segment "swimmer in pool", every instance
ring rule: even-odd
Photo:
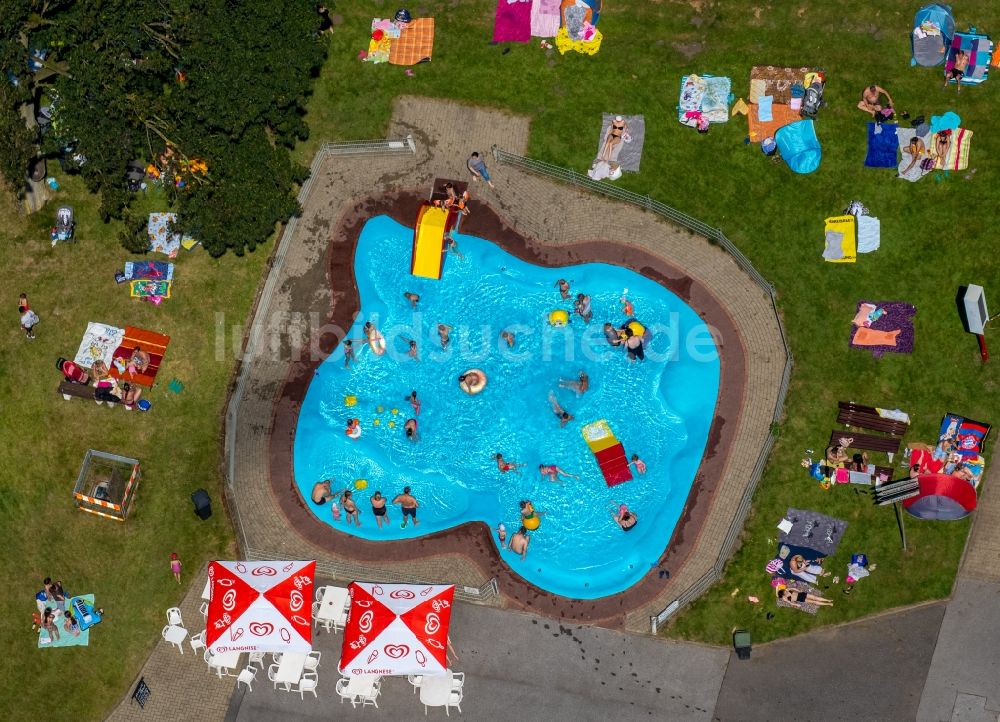
[[[382,495],[380,491],[375,491],[374,495],[370,498],[373,514],[376,519],[378,528],[382,528],[383,521],[387,526],[389,522],[386,505],[387,499]]]
[[[411,495],[411,487],[406,486],[401,494],[398,494],[392,501],[393,504],[400,504],[402,508],[403,520],[401,528],[405,528],[407,523],[408,517],[412,517],[414,527],[419,523],[416,518],[417,510],[419,504],[415,497]]]
[[[551,482],[563,483],[559,477],[562,476],[577,479],[579,479],[579,476],[566,472],[556,465],[551,465],[539,464],[539,471],[542,477],[547,479]]]
[[[420,299],[420,295],[410,292],[404,292],[404,296],[410,303],[412,308],[416,308],[418,303]]]
[[[415,442],[419,440],[419,436],[417,432],[417,420],[410,418],[404,424],[404,429],[406,437],[411,441]]]
[[[340,500],[343,511],[346,515],[347,519],[347,524],[351,525],[352,518],[356,526],[360,527],[359,516],[360,512],[352,498],[352,492],[347,488],[343,493]]]
[[[627,317],[632,317],[635,315],[634,308],[633,304],[628,299],[626,295],[623,295],[620,299],[622,306],[622,313]],[[625,293],[627,293],[627,289],[625,289]]]
[[[521,473],[517,470],[525,466],[525,465],[505,460],[502,454],[498,452],[494,457],[498,468],[501,473],[505,473],[512,471],[516,473]]]
[[[522,562],[526,557],[530,540],[527,529],[522,525],[519,529],[511,538],[508,548],[517,554],[520,554]]]
[[[632,454],[629,466],[634,466],[638,474],[641,475],[645,474],[647,469],[646,464],[641,460],[637,454]]]
[[[437,326],[437,330],[440,340],[442,349],[446,349],[450,342],[450,332],[453,328],[448,325],[439,323]]]
[[[311,497],[313,502],[319,505],[323,505],[330,499],[335,498],[335,496],[331,489],[332,480],[328,479],[317,483],[313,486]]]
[[[636,525],[638,520],[637,515],[629,510],[623,504],[619,509],[619,510],[611,512],[615,521],[623,531],[627,532],[632,530]]]
[[[508,348],[513,348],[515,343],[515,338],[513,333],[507,330],[503,330],[500,335],[500,338],[507,343]]]
[[[480,374],[474,371],[470,371],[464,374],[463,374],[458,377],[459,384],[463,385],[467,388],[472,388],[481,384],[483,380]]]
[[[591,307],[591,301],[590,296],[582,293],[579,293],[574,303],[574,312],[581,316],[585,323],[589,323],[591,321],[593,314]]]
[[[570,284],[564,279],[559,279],[554,285],[559,289],[560,293],[562,299],[569,299],[570,295]]]
[[[417,398],[417,394],[416,390],[412,390],[410,395],[409,395],[404,399],[409,402],[413,408],[415,415],[419,415],[422,405],[421,401]]]
[[[408,346],[407,356],[415,360],[415,361],[419,361],[419,358],[417,344],[415,340],[411,339],[401,336],[400,338],[406,342]]]
[[[560,379],[559,387],[573,389],[579,397],[589,389],[589,375],[583,370],[581,370],[577,380]]]
[[[344,349],[345,368],[349,367],[351,362],[356,360],[355,352],[353,346],[353,341],[350,339],[345,339],[343,343]]]
[[[550,391],[548,398],[553,412],[559,419],[561,428],[565,426],[569,421],[573,420],[574,417],[562,408],[556,399],[554,393]]]
[[[529,500],[521,500],[519,504],[521,516],[523,520],[530,519],[536,517],[541,517],[545,515],[545,512],[539,512],[535,510],[531,501]]]
[[[606,339],[611,346],[620,346],[623,342],[617,329],[610,323],[604,323],[603,329]]]
[[[454,239],[452,233],[449,231],[444,237],[446,242],[448,251],[454,253],[460,260],[464,260],[464,256],[459,249],[457,243]]]

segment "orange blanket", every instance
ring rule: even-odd
[[[434,18],[421,18],[413,20],[401,29],[400,37],[392,41],[389,53],[389,63],[399,65],[413,65],[431,60],[434,37]]]
[[[122,358],[126,365],[137,347],[150,355],[150,363],[144,372],[137,372],[133,375],[129,374],[127,369],[121,373],[113,364],[110,370],[111,375],[123,381],[147,387],[152,387],[170,339],[169,336],[130,326],[126,326],[124,339],[119,347],[114,351],[113,358]]]
[[[778,129],[801,119],[799,111],[792,110],[789,105],[781,104],[774,102],[772,106],[772,120],[767,122],[760,121],[758,117],[758,105],[754,103],[750,104],[748,116],[749,126],[749,135],[751,142],[758,143],[768,137],[773,137]]]
[[[879,331],[864,327],[858,328],[852,341],[853,345],[868,346],[882,345],[891,346],[895,346],[897,334],[901,333],[901,329],[897,329],[892,331]]]

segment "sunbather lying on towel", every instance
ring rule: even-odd
[[[892,108],[894,104],[891,97],[887,91],[879,86],[873,84],[864,89],[857,107],[875,117],[885,108]],[[884,107],[879,101],[883,93],[889,102]]]
[[[609,127],[599,159],[612,162],[614,149],[623,142],[624,138],[628,135],[628,126],[623,117],[624,116],[618,115],[614,119]]]
[[[776,589],[776,594],[777,598],[793,606],[798,607],[808,604],[812,604],[818,606],[831,606],[834,602],[819,595],[808,592],[789,589],[783,585],[779,585]]]

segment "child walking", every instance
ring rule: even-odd
[[[39,318],[35,312],[30,308],[26,294],[21,293],[19,299],[18,311],[20,316],[20,323],[23,330],[25,331],[27,339],[31,340],[35,339],[33,328],[39,322]]]
[[[170,553],[170,569],[174,576],[174,577],[178,584],[181,584],[181,574],[182,564],[178,557],[177,553]]]

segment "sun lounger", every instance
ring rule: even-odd
[[[854,439],[848,448],[860,451],[868,451],[883,452],[890,456],[898,452],[901,442],[898,437],[886,437],[860,433],[846,432],[842,430],[833,430],[828,446],[838,445],[841,438]]]
[[[879,415],[875,407],[866,406],[847,401],[842,401],[837,404],[839,408],[837,422],[844,425],[884,432],[896,437],[901,437],[908,428],[908,424],[902,421],[885,418]]]

